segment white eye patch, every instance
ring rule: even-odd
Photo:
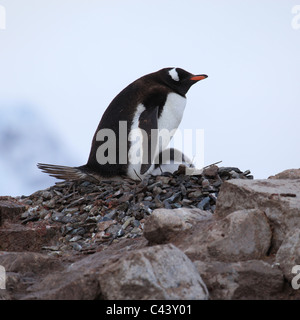
[[[174,81],[178,81],[180,80],[179,77],[178,72],[177,74],[176,68],[174,68],[170,70],[169,73],[169,74]]]

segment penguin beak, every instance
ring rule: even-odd
[[[208,77],[207,75],[203,74],[201,75],[195,75],[190,78],[190,80],[195,81],[203,80],[204,79]]]

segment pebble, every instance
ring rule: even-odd
[[[68,241],[70,242],[74,242],[79,240],[83,237],[79,236],[81,235],[77,235],[73,237]]]
[[[76,242],[72,243],[71,242],[71,246],[74,250],[78,251],[81,251],[82,250],[82,246],[78,243]]]
[[[202,181],[202,187],[205,188],[209,186],[210,184],[209,180],[205,179]]]
[[[196,198],[201,196],[202,195],[202,191],[201,190],[197,190],[193,192],[191,192],[188,194],[188,198]]]
[[[208,196],[204,198],[198,203],[197,208],[204,210],[207,209],[210,201],[210,197]]]
[[[25,219],[29,217],[30,216],[30,212],[28,211],[26,211],[21,214],[21,219]]]
[[[135,218],[133,217],[128,217],[128,218],[124,223],[122,226],[122,229],[125,230],[131,222],[135,220]]]
[[[160,176],[148,176],[142,181],[133,181],[127,178],[120,181],[102,181],[97,184],[89,182],[60,182],[45,190],[38,191],[27,197],[23,197],[18,200],[27,205],[27,210],[20,217],[24,223],[46,223],[48,228],[53,224],[58,225],[61,235],[59,242],[52,248],[44,249],[49,251],[62,252],[72,249],[82,253],[86,252],[91,253],[96,252],[95,245],[107,245],[126,237],[133,238],[142,236],[144,220],[157,208],[171,209],[184,207],[191,208],[199,208],[213,213],[215,210],[218,194],[223,182],[230,179],[254,179],[249,170],[243,172],[236,167],[219,167],[215,165],[204,169],[201,175],[190,176],[184,175],[185,171],[180,167],[174,174],[164,173]]]
[[[124,229],[122,228],[120,228],[117,233],[117,235],[116,233],[117,237],[122,237],[125,233]]]
[[[142,230],[140,228],[136,227],[134,227],[131,231],[132,234],[142,234]]]
[[[44,200],[49,200],[53,197],[52,196],[51,192],[47,191],[43,191],[45,192],[42,192],[42,196]]]
[[[99,231],[104,231],[110,227],[112,225],[116,223],[116,221],[114,220],[102,220],[104,221],[100,221],[97,225],[98,232]]]

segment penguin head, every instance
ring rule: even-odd
[[[180,94],[180,95],[185,96],[185,95],[193,84],[208,77],[208,76],[204,74],[196,75],[190,73],[180,68],[164,68],[159,71],[160,75],[161,73],[161,78],[164,83]]]

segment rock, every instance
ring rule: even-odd
[[[255,210],[244,210],[236,211],[227,216],[215,229],[217,234],[222,236],[210,242],[207,248],[210,256],[220,261],[239,261],[263,258],[267,253],[271,244],[272,233],[267,219],[263,211],[253,209]]]
[[[237,210],[248,209],[259,209],[264,211],[273,229],[273,237],[272,239],[273,251],[277,250],[282,242],[287,232],[300,227],[300,183],[296,180],[281,180],[277,179],[261,180],[242,180],[240,179],[227,181],[222,184],[219,194],[217,202],[215,214],[219,217],[224,217]]]
[[[9,197],[0,197],[0,226],[3,224],[4,220],[8,220],[13,221],[23,213],[26,209],[25,205],[17,203],[14,199]],[[1,198],[3,199],[4,198],[6,200],[1,200]]]
[[[201,183],[203,188],[205,188],[209,187],[210,183],[209,184],[209,180],[205,179],[203,179],[202,183]]]
[[[286,279],[290,282],[295,275],[292,272],[292,268],[296,265],[300,265],[300,230],[296,229],[291,231],[287,234],[278,251],[276,255],[276,261],[279,265],[280,268],[283,272]]]
[[[50,192],[46,190],[42,192],[43,201],[44,200],[49,200],[53,197],[52,196],[51,192]]]
[[[209,226],[205,225],[201,228],[201,225],[196,227],[198,232],[186,241],[190,244],[184,243],[185,249],[181,248],[193,261],[199,259],[204,261],[213,260],[233,262],[255,259],[260,259],[265,257],[269,249],[271,242],[272,233],[266,217],[262,211],[258,210],[241,210],[232,213],[223,219],[212,221]]]
[[[220,167],[218,171],[219,176],[223,179],[253,179],[253,176],[249,174],[251,173],[250,170],[247,170],[243,172],[239,169],[235,167]]]
[[[35,227],[27,227],[17,224],[10,224],[5,228],[0,228],[0,250],[5,251],[40,251],[43,246],[51,244],[57,241],[60,235],[57,230],[54,226],[46,226],[42,224]]]
[[[208,177],[212,177],[212,178],[216,176],[218,174],[218,170],[219,170],[218,166],[214,165],[210,166],[208,168],[204,169],[203,174],[204,176]]]
[[[146,221],[144,225],[144,236],[150,243],[159,244],[169,241],[172,237],[176,237],[178,233],[186,230],[191,228],[194,222],[209,219],[211,219],[212,213],[198,209],[177,208],[179,209],[168,210],[170,209],[157,209],[153,211],[151,215]]]
[[[292,169],[284,170],[284,171],[277,174],[273,176],[270,176],[269,179],[300,179],[300,168],[298,169]]]
[[[184,175],[184,171],[178,170],[177,174],[165,173],[160,176],[148,176],[140,182],[136,182],[129,179],[123,179],[122,181],[104,180],[96,184],[88,181],[80,182],[60,182],[45,190],[38,191],[28,197],[22,196],[22,202],[10,197],[2,197],[0,200],[11,200],[18,204],[26,204],[26,212],[16,217],[14,222],[20,222],[18,218],[22,218],[22,224],[33,227],[42,221],[49,225],[60,225],[61,235],[58,246],[66,251],[70,246],[64,244],[72,238],[69,234],[78,233],[83,237],[78,242],[78,249],[81,245],[83,253],[91,247],[95,250],[94,244],[106,243],[127,237],[133,238],[142,233],[131,225],[127,228],[119,229],[126,223],[125,218],[133,218],[137,221],[141,221],[151,215],[152,211],[159,208],[171,209],[180,208],[199,208],[214,213],[218,193],[223,181],[219,176],[219,170],[217,166],[213,165],[205,168],[206,176],[200,173],[196,176]],[[116,226],[111,226],[108,231],[104,222],[108,220],[116,220]],[[225,180],[233,178],[230,172],[236,172],[237,168],[229,168],[231,170],[226,176]],[[12,245],[9,250],[14,250]],[[44,242],[43,246],[48,245]]]
[[[98,232],[104,231],[110,227],[110,226],[115,224],[118,223],[114,220],[107,220],[103,221],[100,221],[97,225]]]
[[[37,273],[31,282],[23,292],[21,299],[26,300],[91,300],[102,299],[99,282],[99,273],[103,270],[105,265],[110,266],[114,261],[118,261],[125,254],[138,249],[146,245],[145,241],[135,241],[135,243],[129,243],[126,239],[122,245],[118,244],[112,245],[109,250],[95,253],[91,255],[81,257],[80,260],[67,262],[62,261],[60,265],[49,273],[43,272],[40,279]],[[14,297],[15,292],[9,290]]]
[[[52,257],[48,256],[44,254],[33,252],[0,252],[0,265],[4,267],[6,272],[6,290],[5,290],[0,290],[0,299],[4,291],[4,295],[3,299],[7,300],[18,299],[22,297],[29,286],[36,281],[40,281],[40,277],[42,277],[46,274],[55,270],[60,270],[61,264],[58,260]]]
[[[197,208],[201,209],[202,210],[203,210],[209,205],[210,201],[210,197],[206,196],[208,197],[204,197],[197,205]]]
[[[202,195],[202,191],[201,190],[197,190],[197,191],[190,192],[188,195],[188,198],[196,198],[201,196]]]
[[[26,272],[35,273],[40,273],[38,272],[46,273],[58,268],[61,264],[56,259],[47,255],[35,252],[6,252],[2,251],[0,254],[0,265],[4,266],[7,272],[13,272],[28,273]]]
[[[0,290],[0,299],[49,299],[53,300],[76,299],[208,299],[206,284],[212,299],[300,299],[300,290],[295,290],[291,283],[295,276],[291,271],[295,265],[300,265],[299,252],[300,243],[299,198],[300,179],[289,177],[297,177],[297,172],[292,171],[274,179],[253,180],[249,170],[242,171],[235,167],[219,168],[213,164],[195,175],[188,175],[180,167],[176,173],[164,173],[160,176],[149,176],[139,182],[124,178],[118,181],[104,180],[97,182],[60,182],[45,190],[38,191],[28,197],[0,197],[0,210],[3,222],[0,228],[0,251],[0,264],[7,268],[6,290]],[[277,179],[281,176],[290,179]]]
[[[21,299],[28,300],[94,300],[98,298],[100,293],[99,283],[98,282],[95,274],[91,273],[84,273],[81,271],[72,271],[64,270],[63,275],[59,273],[55,273],[51,274],[45,278],[41,282],[37,282],[33,285],[27,289],[27,294]]]
[[[99,277],[101,292],[104,299],[113,300],[155,300],[166,300],[172,299],[181,300],[192,299],[203,300],[208,299],[208,294],[206,286],[202,280],[193,263],[178,249],[174,245],[163,245],[155,246],[138,250],[108,266],[102,271]]]
[[[232,263],[228,263],[216,261],[209,262],[195,261],[194,263],[207,286],[211,299],[231,300],[240,299],[246,299],[250,300],[255,299],[270,299],[279,298],[284,288],[284,281],[282,273],[278,268],[274,268],[269,264],[260,260],[251,260],[247,261],[244,261]]]

